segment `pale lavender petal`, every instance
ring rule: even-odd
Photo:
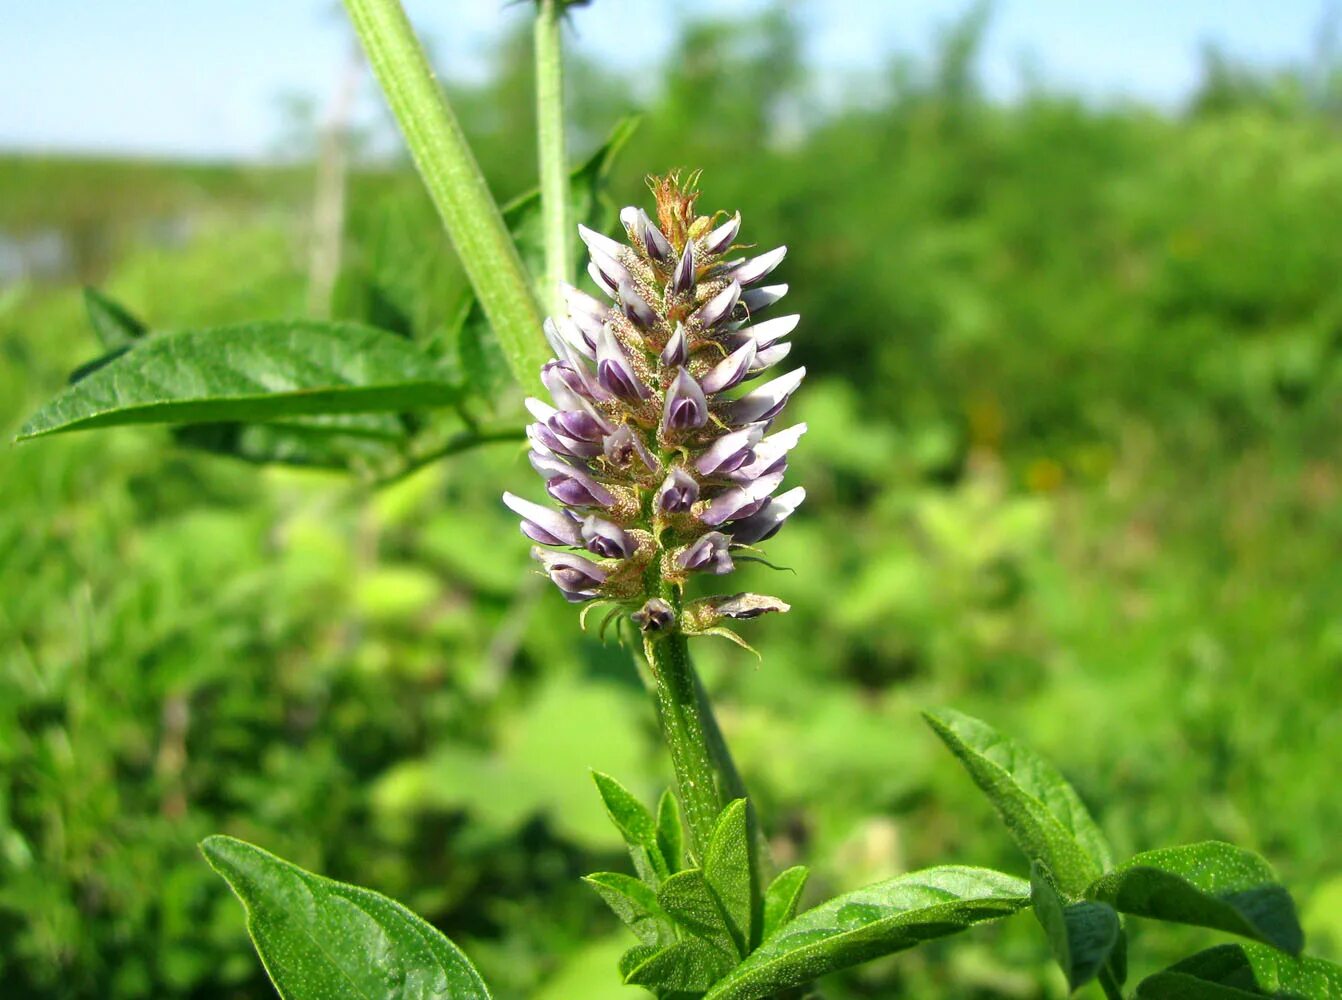
[[[695,285],[695,266],[692,242],[687,242],[674,272],[671,283],[672,291],[678,294],[685,294],[691,291]]]
[[[734,281],[706,303],[694,314],[693,319],[704,327],[711,327],[725,318],[729,317],[741,296],[741,288],[738,282]]]
[[[727,529],[732,534],[734,541],[743,544],[753,544],[766,540],[776,534],[786,519],[798,508],[805,498],[806,492],[803,487],[796,487],[770,500],[758,513],[729,525]]]
[[[594,254],[598,252],[617,260],[625,247],[617,241],[593,230],[579,223],[578,230],[581,239]]]
[[[806,371],[803,367],[773,379],[744,396],[725,405],[722,410],[723,419],[730,424],[739,425],[772,419],[781,410],[803,379]]]
[[[597,345],[597,380],[601,386],[616,396],[626,400],[634,400],[646,398],[650,395],[649,390],[638,377],[629,361],[624,349],[615,337],[611,327],[607,326],[603,330]]]
[[[523,519],[522,530],[528,537],[543,544],[582,546],[582,540],[578,519],[571,514],[540,505],[506,492],[502,496],[505,505]]]
[[[743,481],[752,480],[771,471],[775,464],[786,457],[787,453],[797,444],[801,437],[807,430],[806,423],[800,423],[768,436],[753,448],[754,458],[749,464],[741,466],[732,476]]]
[[[749,289],[743,292],[741,301],[748,311],[753,314],[775,303],[785,296],[789,286],[785,283]]]
[[[657,459],[650,451],[639,435],[632,431],[628,425],[622,425],[603,440],[603,450],[606,457],[619,467],[627,467],[635,458],[639,459],[650,472],[659,472],[660,465]]]
[[[707,254],[714,255],[721,253],[728,249],[739,232],[741,221],[739,211],[732,219],[711,231],[704,239],[704,249]]]
[[[663,264],[674,258],[674,249],[660,229],[641,208],[639,211],[641,227],[639,233],[649,257]]]
[[[546,480],[546,490],[562,503],[578,506],[609,506],[615,503],[615,496],[583,469],[555,457],[533,452],[528,456],[531,464]]]
[[[793,345],[789,342],[783,342],[758,351],[750,367],[749,371],[752,375],[760,373],[775,365],[787,357],[790,353]]]
[[[663,366],[670,367],[683,366],[688,360],[689,355],[688,346],[688,340],[682,325],[677,323],[674,331],[660,355],[660,360]]]
[[[647,329],[655,325],[658,319],[657,312],[638,294],[631,282],[622,282],[617,289],[623,312],[629,319],[643,329]]]
[[[771,273],[785,257],[787,252],[787,246],[782,246],[753,258],[738,266],[731,271],[731,276],[743,286],[750,285]]]
[[[681,513],[689,510],[699,497],[699,485],[695,479],[679,467],[674,467],[670,472],[658,491],[655,498],[659,509],[666,513]]]
[[[731,572],[734,567],[729,551],[730,540],[723,532],[712,531],[678,552],[675,558],[676,564],[685,570],[702,571],[720,575]]]
[[[581,556],[570,553],[555,553],[537,547],[532,549],[531,556],[542,564],[547,574],[570,602],[579,603],[599,595],[601,585],[605,581],[607,573],[601,566]]]
[[[593,515],[590,515],[582,521],[580,531],[583,542],[588,550],[605,558],[628,558],[637,550],[637,543],[631,535],[613,523]]]
[[[753,364],[756,354],[756,347],[753,341],[747,341],[744,345],[732,353],[707,373],[700,382],[701,386],[705,393],[715,393],[731,388],[743,380]]]
[[[712,475],[742,456],[749,456],[754,446],[763,438],[763,425],[751,425],[718,437],[695,461],[695,470],[704,475]]]
[[[791,333],[796,327],[800,320],[800,316],[795,314],[774,318],[748,326],[742,328],[739,333],[751,336],[759,348],[765,348]]]
[[[684,431],[704,426],[707,422],[709,413],[706,398],[701,388],[685,368],[681,367],[677,371],[676,377],[666,394],[662,423],[663,430],[673,432]]]

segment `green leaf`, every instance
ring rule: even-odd
[[[1085,893],[1087,898],[1107,902],[1123,913],[1227,931],[1256,940],[1296,955],[1303,948],[1303,935],[1292,899],[1266,861],[1252,852],[1217,841],[1143,852],[1095,882]]]
[[[1041,861],[1048,866],[1060,889],[1069,896],[1080,896],[1086,887],[1112,864],[1109,844],[1071,785],[1053,766],[1024,746],[1004,736],[980,720],[947,708],[923,714],[926,720],[992,802],[1022,851],[1030,861]]]
[[[1142,981],[1136,992],[1137,1000],[1235,1000],[1239,998],[1268,996],[1284,1000],[1342,1000],[1342,966],[1319,959],[1289,957],[1278,951],[1256,944],[1227,944],[1198,953]]]
[[[793,919],[809,874],[809,869],[805,866],[795,866],[781,872],[773,881],[765,892],[763,903],[763,919],[762,938],[766,940],[780,927]]]
[[[658,849],[670,874],[680,870],[684,857],[684,831],[678,803],[673,792],[667,788],[659,799],[656,822],[656,840]]]
[[[1122,931],[1118,913],[1106,903],[1086,901],[1068,903],[1058,892],[1046,867],[1036,861],[1031,868],[1031,901],[1034,914],[1047,936],[1055,957],[1067,980],[1069,989],[1074,991],[1095,977],[1106,963],[1117,944]]]
[[[575,225],[582,223],[598,231],[609,230],[616,215],[615,208],[601,195],[612,165],[638,125],[638,117],[626,117],[616,125],[603,145],[569,175],[569,201],[567,214],[573,225],[569,237],[573,245],[570,259],[586,259]],[[489,324],[475,296],[468,293],[454,324],[456,360],[474,393],[491,399],[501,391],[508,377],[507,360],[495,338],[491,337]],[[534,189],[508,202],[502,209],[504,222],[533,281],[538,281],[545,271],[544,225],[540,192]],[[569,281],[576,280],[576,273],[568,276]]]
[[[907,874],[827,901],[787,923],[711,989],[704,1000],[752,1000],[802,984],[825,974],[912,947],[923,941],[959,932],[974,924],[1010,915],[1029,903],[1029,884],[1018,878],[985,869],[944,866]]]
[[[636,870],[641,878],[655,888],[670,872],[657,844],[657,825],[648,809],[612,777],[593,771],[593,777],[608,814],[625,841]]]
[[[129,346],[147,333],[149,327],[118,303],[92,287],[84,287],[83,294],[88,319],[100,343],[106,351],[113,351]]]
[[[657,898],[663,910],[685,931],[718,949],[732,963],[740,957],[740,948],[731,923],[720,902],[701,869],[695,868],[680,872],[666,879],[657,892]]]
[[[621,961],[622,970],[629,966],[625,974],[625,982],[631,985],[640,985],[661,993],[668,992],[701,994],[721,978],[731,964],[731,959],[715,948],[700,940],[686,939],[644,957],[644,953],[626,953],[627,962]]]
[[[436,929],[398,903],[369,890],[316,876],[259,848],[228,836],[209,836],[200,847],[211,867],[226,880],[246,910],[248,931],[274,985],[284,1000],[321,1000],[330,996],[379,1000],[488,1000],[489,991],[467,958]]]
[[[666,946],[675,942],[674,928],[669,917],[662,909],[653,890],[639,879],[619,873],[596,873],[584,879],[642,942],[649,945]]]
[[[315,414],[360,413],[441,406],[453,402],[457,395],[429,358],[400,336],[357,324],[292,321],[255,323],[156,335],[84,378],[41,409],[21,430],[19,439],[78,429],[138,423],[258,422]]]
[[[720,813],[705,853],[703,870],[707,882],[722,910],[738,952],[744,957],[759,941],[758,935],[762,921],[757,858],[748,824],[746,798],[731,801]]]

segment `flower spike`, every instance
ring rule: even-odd
[[[531,461],[559,509],[505,493],[504,502],[521,520],[521,530],[537,545],[531,552],[568,602],[621,607],[651,642],[667,634],[734,636],[722,624],[787,610],[785,602],[759,595],[731,594],[684,603],[683,588],[692,575],[730,575],[747,550],[778,532],[806,495],[799,486],[778,494],[787,472],[788,456],[806,429],[804,423],[771,432],[770,426],[804,379],[799,368],[728,399],[731,389],[766,371],[788,354],[798,316],[760,317],[788,291],[785,284],[759,285],[785,260],[785,246],[748,258],[726,259],[741,231],[739,212],[717,225],[694,209],[697,191],[671,177],[656,181],[657,217],[634,205],[619,213],[627,244],[582,226],[578,232],[589,251],[588,271],[604,300],[565,284],[559,288],[569,315],[546,320],[544,332],[556,356],[541,371],[554,405],[529,398]]]

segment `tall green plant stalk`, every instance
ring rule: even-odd
[[[541,390],[538,372],[550,355],[541,333],[542,313],[522,262],[467,141],[398,0],[345,0],[345,5],[366,54],[403,133],[415,163],[518,382],[531,393]]]
[[[538,162],[545,255],[545,275],[540,300],[552,315],[563,315],[564,305],[559,291],[560,283],[571,281],[573,276],[572,229],[569,217],[569,201],[564,113],[563,74],[561,26],[563,0],[538,0],[534,31],[538,140]]]
[[[710,749],[710,730],[715,730],[706,702],[702,699],[689,655],[687,638],[677,633],[645,641],[645,648],[653,677],[663,735],[673,764],[678,790],[690,837],[691,851],[695,858],[702,860],[723,802],[715,776],[715,762]]]

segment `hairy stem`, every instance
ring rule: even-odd
[[[714,760],[709,746],[710,728],[716,731],[716,725],[705,720],[706,702],[701,699],[685,636],[676,633],[646,641],[646,651],[654,680],[661,724],[675,772],[679,796],[689,829],[691,852],[701,862],[717,816],[723,805],[715,777]]]
[[[571,281],[573,276],[572,243],[568,212],[569,192],[564,122],[563,77],[561,30],[562,0],[539,0],[534,28],[539,174],[545,257],[545,277],[541,295],[543,303],[553,315],[561,315],[565,309],[559,291],[560,283]]]
[[[398,0],[343,0],[370,63],[404,135],[417,168],[440,215],[472,285],[517,380],[531,392],[540,389],[539,370],[549,356],[541,331],[542,317],[529,278],[473,154]]]

